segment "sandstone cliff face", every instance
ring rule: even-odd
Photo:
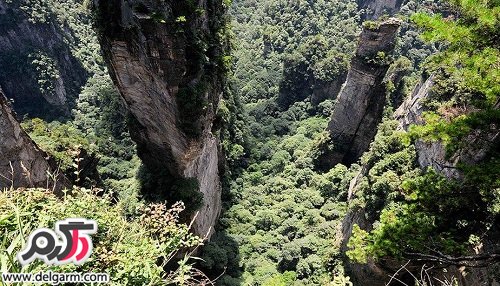
[[[14,114],[7,99],[0,88],[0,189],[14,187],[41,187],[56,190],[60,190],[68,185],[66,178],[62,175],[58,173],[56,169],[46,153],[39,149],[38,147],[21,127]]]
[[[327,170],[338,163],[349,165],[358,160],[362,153],[366,151],[375,135],[377,126],[381,119],[384,106],[386,102],[386,87],[383,81],[390,64],[389,55],[394,48],[396,35],[400,24],[400,20],[392,18],[380,23],[375,27],[365,27],[361,33],[356,54],[351,63],[351,67],[348,73],[346,81],[339,94],[327,130],[331,136],[329,144],[333,144],[333,148],[325,148],[324,154],[319,158],[317,164],[319,168]]]
[[[366,264],[348,263],[344,264],[346,270],[354,285],[386,286],[385,282],[387,279],[389,273],[379,265],[370,259]],[[359,227],[365,230],[372,230],[372,225],[365,217],[365,212],[363,208],[357,208],[349,211],[342,221],[342,240],[341,251],[345,253],[347,250],[347,244],[352,234],[353,228],[356,223]]]
[[[214,226],[221,209],[221,196],[218,164],[219,162],[218,139],[212,132],[212,125],[223,88],[224,81],[221,63],[223,48],[217,34],[222,30],[224,10],[221,1],[198,1],[194,4],[189,1],[172,1],[148,0],[137,1],[103,0],[94,2],[98,15],[98,25],[101,31],[101,42],[111,75],[121,94],[131,117],[129,126],[132,138],[137,143],[139,156],[150,171],[157,173],[164,172],[173,180],[195,178],[199,185],[199,190],[203,195],[203,202],[193,226],[194,233],[204,235]],[[179,190],[167,185],[165,192],[179,192]]]
[[[460,179],[461,175],[455,167],[459,161],[473,164],[482,161],[488,149],[498,143],[499,133],[488,135],[486,145],[475,137],[470,137],[469,148],[448,158],[443,145],[438,142],[426,142],[419,140],[414,144],[417,154],[418,165],[423,169],[430,167],[448,178]],[[371,260],[366,264],[346,263],[346,268],[356,285],[386,286],[389,279],[406,261],[400,262],[392,260],[383,259],[375,263]],[[424,124],[422,116],[424,110],[423,101],[432,94],[432,89],[435,77],[431,76],[423,80],[415,87],[411,96],[406,99],[395,112],[393,117],[398,120],[400,129],[406,131],[411,124]],[[459,284],[465,286],[475,286],[500,285],[491,274],[498,270],[493,266],[485,268],[470,268],[451,266],[446,266],[446,271],[430,271],[429,274],[441,280],[456,278]],[[363,229],[369,231],[373,229],[373,221],[367,220],[365,209],[357,207],[349,211],[342,223],[342,229],[343,241],[342,246],[344,253],[347,249],[347,243],[352,234],[353,224],[357,224]],[[349,187],[348,197],[350,201],[356,197],[356,192],[362,182],[362,178],[366,176],[370,170],[371,166],[364,165],[359,172],[352,180]],[[496,240],[498,234],[493,233],[489,236],[494,240],[485,238],[482,246],[485,251],[495,252],[499,246]],[[421,269],[422,265],[414,261],[406,266],[408,270],[418,273]],[[397,277],[409,285],[413,284],[412,277],[407,277],[403,276]],[[403,285],[394,280],[391,285]],[[491,232],[498,232],[493,227]]]
[[[32,117],[65,116],[70,115],[71,108],[80,91],[80,87],[84,84],[87,78],[87,73],[77,59],[73,57],[65,39],[72,37],[71,32],[62,30],[56,23],[54,19],[48,17],[44,23],[32,19],[28,12],[20,8],[20,1],[10,1],[0,0],[0,84],[3,88],[7,97],[14,99],[14,108],[21,114],[29,113]]]
[[[347,74],[344,74],[330,82],[323,83],[323,82],[315,84],[313,90],[312,88],[312,93],[310,101],[313,106],[317,106],[318,105],[325,100],[329,99],[334,100],[339,93],[342,86],[346,79]]]
[[[433,76],[424,81],[423,81],[416,86],[412,95],[402,103],[400,107],[395,112],[394,116],[399,122],[399,127],[403,130],[407,131],[409,126],[413,124],[423,124],[422,113],[423,111],[422,100],[430,95],[433,84]],[[438,142],[425,142],[419,139],[415,144],[418,155],[418,163],[423,168],[431,167],[449,178],[458,178],[459,175],[457,170],[453,167],[458,162],[455,157],[454,162],[449,162],[446,158],[445,150],[442,144]]]
[[[448,157],[445,149],[442,143],[434,141],[432,142],[425,142],[419,139],[415,144],[418,162],[422,170],[430,167],[450,179],[461,179],[462,175],[456,167],[459,162],[473,165],[479,163],[485,159],[489,149],[498,145],[500,140],[499,131],[494,131],[487,134],[479,134],[478,131],[473,133],[465,139],[467,141],[466,148]],[[394,117],[400,122],[399,127],[406,131],[411,124],[424,124],[422,114],[424,110],[423,101],[432,94],[432,88],[434,84],[434,77],[432,76],[417,85],[411,97],[405,100],[401,106],[396,110]],[[484,268],[447,267],[447,274],[441,274],[447,277],[456,277],[461,285],[467,286],[470,285],[500,285],[500,281],[495,278],[491,277],[491,273],[498,270],[493,266]],[[493,233],[499,231],[493,227],[489,236],[485,236],[482,246],[482,250],[493,252],[498,251],[499,244],[497,240],[498,234]]]
[[[404,1],[405,0],[357,0],[358,8],[363,10],[363,13],[361,15],[362,20],[369,20],[376,19],[384,15],[393,15],[398,12],[400,8]]]
[[[446,155],[446,151],[443,145],[439,142],[426,142],[419,139],[415,144],[418,156],[418,164],[424,169],[431,167],[448,178],[460,179],[462,177],[459,171],[454,167],[460,162],[470,164],[475,164],[484,160],[487,155],[489,149],[500,144],[500,133],[494,130],[486,134],[479,134],[478,131],[473,133],[466,139],[468,147],[448,157]],[[394,116],[400,123],[400,128],[407,131],[409,126],[413,124],[423,124],[422,114],[425,108],[422,105],[422,101],[431,94],[435,77],[431,76],[416,87],[411,97],[405,100],[401,106],[396,111]]]

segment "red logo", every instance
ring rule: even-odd
[[[34,231],[30,234],[26,247],[18,253],[17,258],[22,265],[28,264],[37,259],[43,260],[46,264],[51,265],[53,264],[60,265],[72,263],[77,264],[81,264],[85,262],[92,253],[92,241],[90,235],[96,233],[97,229],[97,225],[96,221],[79,218],[71,218],[62,221],[58,221],[55,226],[55,231],[47,228],[41,228]]]

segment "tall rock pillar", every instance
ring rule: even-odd
[[[96,0],[95,5],[101,45],[113,80],[120,92],[130,115],[129,127],[132,138],[137,144],[138,155],[152,174],[162,174],[165,180],[155,192],[166,193],[170,197],[187,199],[202,194],[203,198],[193,225],[193,231],[199,235],[206,235],[214,226],[221,209],[221,194],[218,164],[219,160],[218,139],[212,130],[218,104],[224,88],[224,44],[221,35],[224,31],[224,9],[222,1],[132,0]],[[188,188],[196,188],[186,194]]]
[[[376,133],[377,126],[381,121],[383,109],[386,101],[386,87],[383,81],[392,60],[390,55],[395,46],[395,41],[401,21],[393,17],[383,22],[366,24],[359,38],[356,54],[351,63],[351,67],[348,73],[346,81],[340,92],[327,128],[330,138],[330,142],[325,142],[321,148],[322,153],[316,161],[317,167],[326,171],[338,163],[349,165],[357,161],[368,148]]]

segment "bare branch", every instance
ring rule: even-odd
[[[500,262],[500,254],[496,253],[490,253],[478,255],[465,256],[461,256],[453,257],[455,256],[446,255],[437,251],[433,251],[437,253],[435,255],[420,253],[404,253],[404,256],[411,258],[417,261],[426,262],[437,262],[451,265],[473,267],[484,267],[492,263],[496,263]]]

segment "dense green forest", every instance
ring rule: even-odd
[[[481,282],[500,281],[499,231],[500,205],[500,168],[498,139],[500,78],[500,2],[493,0],[403,0],[396,15],[381,14],[379,19],[362,22],[362,0],[245,0],[221,1],[227,15],[217,23],[219,42],[228,51],[222,58],[225,81],[211,130],[220,139],[222,210],[210,239],[200,238],[189,232],[192,216],[183,214],[197,207],[187,204],[204,196],[193,196],[193,190],[201,188],[197,179],[179,180],[182,184],[166,188],[152,173],[166,170],[145,170],[128,129],[136,120],[111,78],[100,47],[96,7],[88,0],[41,1],[37,0],[0,0],[0,11],[6,6],[12,13],[10,20],[0,13],[0,22],[6,30],[26,17],[33,24],[53,23],[64,36],[64,44],[86,73],[85,83],[69,96],[69,114],[36,113],[36,106],[17,110],[23,128],[38,145],[52,157],[74,187],[61,197],[44,189],[22,190],[6,189],[0,192],[0,259],[2,272],[29,272],[49,269],[58,272],[90,271],[110,273],[112,285],[254,285],[277,286],[300,285],[365,285],[354,269],[369,263],[381,266],[385,281],[408,261],[415,263],[409,272],[418,273],[430,265],[437,268],[466,267],[464,273],[483,268]],[[391,63],[383,82],[386,92],[382,119],[368,150],[352,165],[338,164],[328,170],[320,169],[315,162],[322,154],[320,146],[331,139],[327,127],[341,89],[348,76],[362,29],[374,30],[391,16],[401,19],[393,53],[372,59]],[[27,233],[69,216],[93,218],[103,227],[95,239],[94,259],[83,266],[46,266],[39,262],[22,268],[14,259]],[[31,47],[17,58],[0,51],[0,79],[10,76],[7,71],[35,70],[40,94],[56,94],[54,84],[60,76],[54,52]],[[133,3],[136,15],[179,28],[175,33],[196,33],[183,26],[193,22],[190,15],[175,15],[172,20],[155,13],[145,16],[150,4]],[[420,104],[421,122],[403,127],[401,113],[404,103],[430,82],[431,87]],[[190,54],[212,70],[210,57],[214,44],[195,37],[192,50],[201,49],[207,54]],[[417,285],[471,285],[454,276],[448,284],[427,277],[415,276],[403,281]],[[186,101],[178,100],[184,116],[209,110],[207,101]],[[151,185],[176,191],[172,197],[186,202],[151,200]],[[171,9],[194,11],[201,17],[211,9],[187,0]],[[430,157],[442,155],[446,167],[421,164],[428,152]],[[200,93],[193,88],[178,94]],[[345,233],[350,224],[353,233]]]

